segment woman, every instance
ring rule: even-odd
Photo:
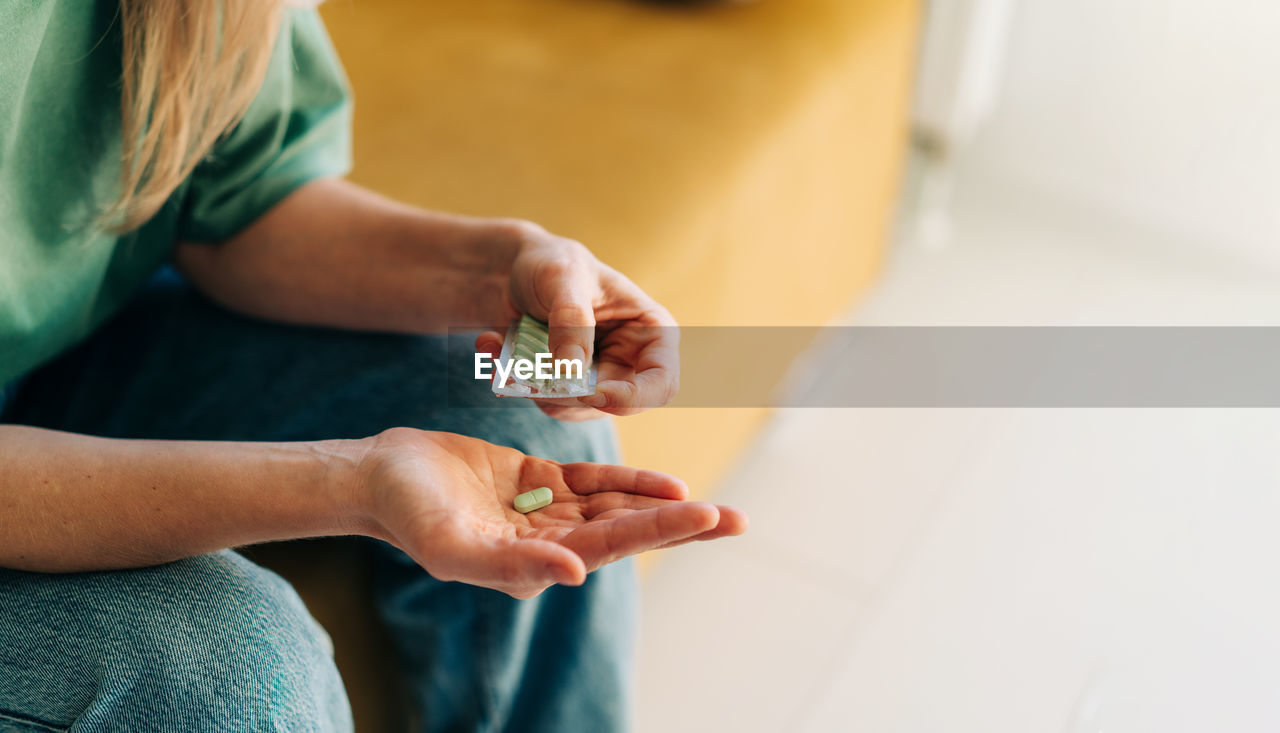
[[[627,414],[670,399],[677,381],[673,321],[663,308],[581,246],[526,222],[451,216],[404,207],[339,180],[348,165],[349,102],[340,68],[315,12],[256,0],[104,0],[78,3],[7,3],[0,7],[0,408],[0,729],[339,730],[351,727],[345,695],[320,631],[286,583],[227,548],[273,540],[344,533],[373,537],[377,599],[425,730],[609,730],[623,726],[633,586],[628,564],[606,565],[646,549],[740,533],[746,519],[733,509],[686,501],[683,483],[662,474],[597,464],[617,459],[608,423],[583,418]],[[470,375],[472,350],[496,352],[501,338],[488,330],[456,350],[449,327],[502,324],[519,312],[550,321],[556,357],[582,358],[593,350],[593,327],[609,333],[597,395],[549,404],[496,399]],[[515,493],[552,486],[556,503],[527,516],[510,509]]]

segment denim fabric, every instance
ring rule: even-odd
[[[470,377],[471,364],[445,358],[469,349],[444,338],[359,333],[273,324],[236,316],[210,304],[168,272],[88,342],[27,378],[3,409],[0,420],[113,437],[273,441],[366,436],[395,425],[459,432],[561,461],[616,461],[616,441],[609,422],[561,423],[521,400],[498,400]],[[343,730],[350,727],[349,710],[332,662],[323,651],[322,635],[285,582],[232,551],[141,570],[51,576],[0,570],[0,730]],[[635,577],[630,563],[618,563],[593,573],[582,588],[553,587],[534,600],[518,601],[493,591],[434,580],[392,546],[371,540],[377,606],[393,640],[424,731],[610,731],[624,729],[629,718],[629,674],[635,623]]]
[[[213,731],[226,730],[317,731],[350,730],[351,719],[345,693],[321,631],[286,581],[229,550],[150,568],[115,572],[62,575],[0,571],[0,731],[59,730],[86,731]]]

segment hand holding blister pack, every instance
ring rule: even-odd
[[[498,369],[492,383],[492,391],[497,395],[541,399],[582,397],[594,394],[596,389],[597,370],[589,357],[584,360],[554,359],[549,343],[550,334],[547,324],[526,314],[514,320],[507,329],[498,362],[508,367],[504,370]]]

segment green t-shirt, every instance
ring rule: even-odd
[[[95,215],[117,196],[121,146],[121,43],[116,3],[108,0],[68,2],[0,2],[0,386],[42,364],[88,335],[127,300],[169,257],[177,240],[217,241],[234,235],[303,183],[316,178],[345,174],[350,160],[350,101],[345,77],[318,15],[312,9],[288,11],[263,85],[245,118],[222,140],[157,215],[139,230],[120,236],[88,228]]]

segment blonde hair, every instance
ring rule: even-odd
[[[135,229],[153,216],[214,145],[246,112],[264,79],[280,23],[282,3],[277,0],[119,0],[123,36],[122,161],[120,197],[105,210],[103,221],[110,229],[122,232]]]

